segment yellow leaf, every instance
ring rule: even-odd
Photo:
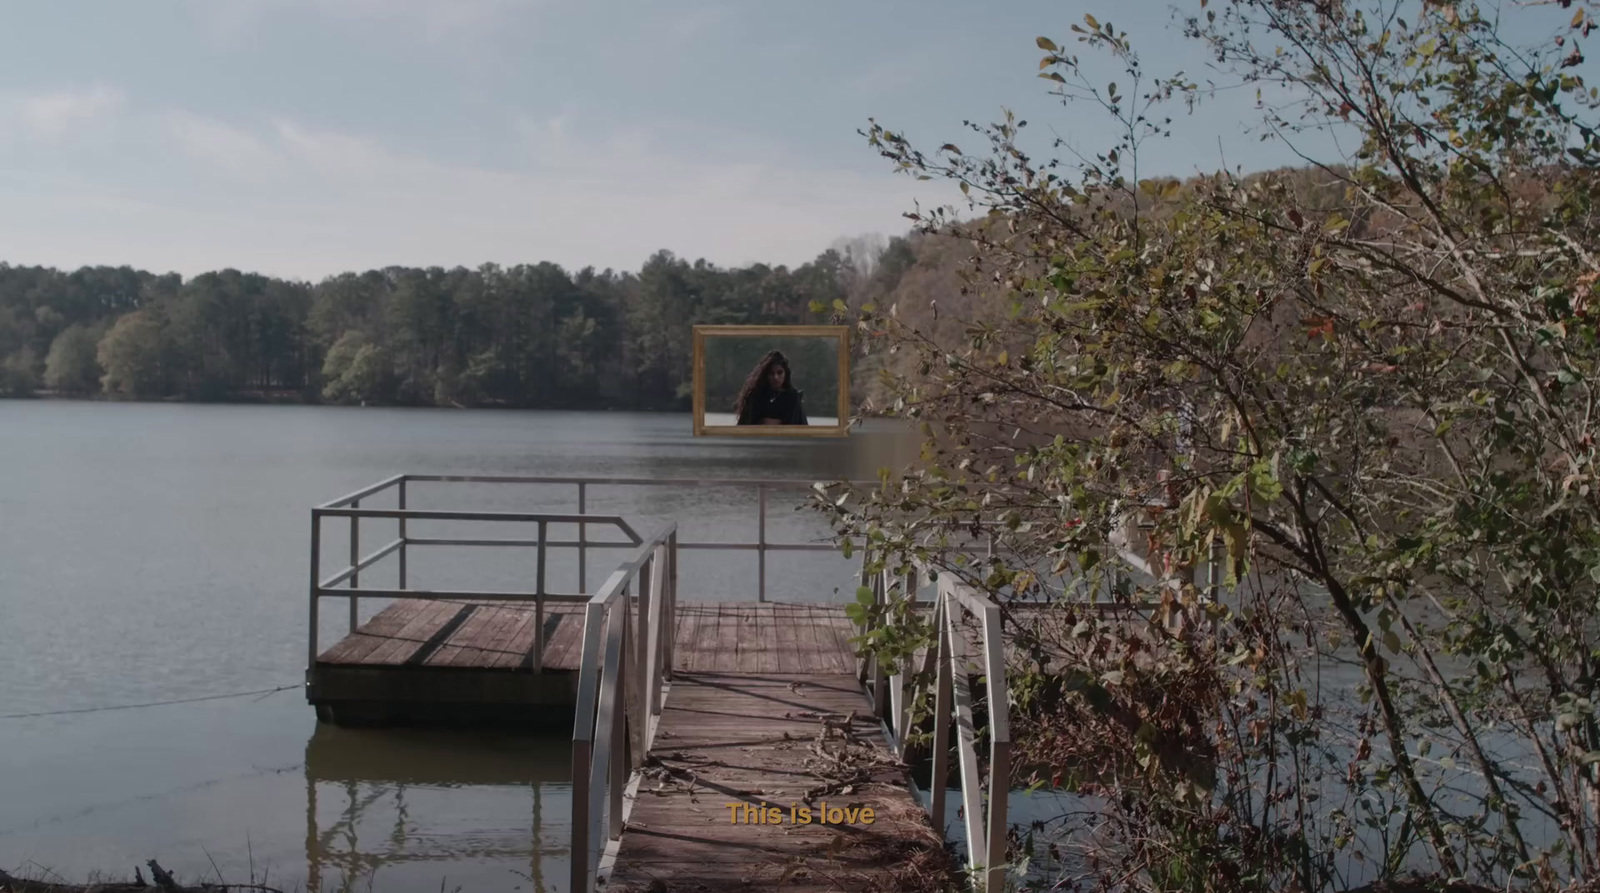
[[[1053,53],[1058,51],[1058,47],[1053,41],[1046,37],[1042,36],[1036,38],[1036,43],[1038,47]]]
[[[1585,16],[1585,10],[1581,7],[1576,11],[1571,23],[1571,27],[1575,29],[1582,26]]]
[[[1092,29],[1099,30],[1100,25],[1095,17],[1090,14],[1085,14],[1084,20]]]

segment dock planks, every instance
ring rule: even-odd
[[[395,601],[319,656],[318,665],[374,667],[416,666],[511,670],[521,666],[532,653],[537,613],[533,605],[525,602],[451,602],[411,599]],[[576,670],[578,665],[582,631],[582,606],[574,603],[547,603],[545,607],[545,665],[548,670]]]
[[[427,667],[511,671],[531,669],[536,610],[527,602],[450,602],[409,599],[394,602],[319,656],[319,666],[378,667],[421,666]],[[727,672],[782,674],[853,673],[857,661],[848,639],[855,634],[841,605],[758,603],[679,603],[675,671],[692,673]],[[545,670],[576,671],[581,663],[583,605],[567,601],[545,604]]]
[[[715,891],[779,888],[796,891],[897,889],[910,873],[942,871],[945,857],[940,838],[911,794],[906,769],[893,758],[858,677],[853,627],[840,604],[678,603],[674,679],[608,885],[608,892]],[[426,698],[440,703],[482,696],[471,693],[486,680],[573,680],[581,661],[583,604],[574,602],[545,604],[545,674],[531,673],[537,613],[529,603],[403,600],[394,602],[319,656],[317,670],[326,674],[357,673],[373,680],[362,697],[404,703],[419,698],[415,674],[446,672],[480,680],[469,684],[430,675]],[[856,824],[792,823],[794,804],[856,809]],[[780,809],[779,824],[733,822],[729,803]],[[498,695],[501,712],[533,691]],[[865,806],[874,812],[871,824],[858,821]]]
[[[861,687],[855,676],[831,673],[787,674],[731,672],[683,674],[673,682],[606,890],[621,893],[779,889],[797,891],[898,889],[907,872],[929,872],[944,859],[941,841],[910,792],[907,771],[893,759]],[[791,823],[791,805],[856,809],[856,824]],[[728,804],[779,809],[779,824],[736,822]],[[732,619],[764,625],[769,618],[776,624],[782,612],[734,614]],[[830,617],[794,612],[819,627]],[[865,806],[874,810],[871,824],[858,821]],[[831,719],[838,730],[828,733],[823,717]],[[781,647],[772,652],[783,664]]]

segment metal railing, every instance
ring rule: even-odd
[[[682,488],[725,487],[752,487],[757,490],[756,523],[756,540],[752,542],[708,541],[701,542],[681,541],[677,548],[689,550],[756,551],[758,560],[758,601],[766,601],[766,557],[768,552],[837,552],[839,547],[831,543],[797,543],[775,542],[767,540],[768,494],[775,491],[812,490],[817,484],[808,480],[765,480],[741,478],[649,478],[538,476],[465,476],[403,475],[404,480],[415,482],[450,482],[570,486],[576,488],[579,515],[586,513],[589,494],[594,487],[677,487]],[[575,546],[579,551],[580,589],[587,593],[585,563],[587,548],[633,548],[638,542],[598,542],[586,540],[586,526],[580,523],[578,541],[551,543],[552,546]]]
[[[733,478],[690,479],[533,476],[459,476],[399,474],[312,508],[308,654],[308,669],[315,665],[319,653],[320,605],[323,598],[337,597],[349,600],[349,632],[358,629],[360,599],[394,599],[531,601],[542,614],[546,603],[581,601],[588,598],[588,552],[592,549],[633,549],[642,541],[624,517],[587,513],[592,489],[598,487],[755,487],[755,540],[751,542],[704,541],[678,543],[677,549],[757,552],[758,601],[766,601],[768,552],[837,552],[833,543],[773,542],[767,536],[769,492],[813,489],[813,481],[769,481]],[[420,590],[408,588],[409,549],[422,546],[529,548],[537,551],[533,591]],[[576,488],[577,513],[548,513],[422,510],[407,507],[416,483],[546,485]],[[422,537],[408,535],[409,521],[479,521],[537,524],[537,538],[505,539]],[[558,593],[547,591],[547,556],[550,549],[575,549],[577,553],[577,593]],[[324,578],[323,534],[327,520],[349,519],[348,564]],[[398,589],[361,587],[361,576],[389,556],[398,556]],[[364,521],[395,520],[395,537],[364,556],[360,554]],[[552,539],[551,525],[574,525],[577,534],[575,539]],[[591,539],[589,527],[598,525],[621,535],[622,539]],[[537,620],[536,667],[542,667],[543,617]],[[373,508],[370,501],[393,494],[394,508]]]
[[[308,669],[315,665],[319,652],[321,600],[330,596],[349,599],[349,632],[358,629],[360,599],[422,599],[438,601],[462,601],[533,602],[536,611],[535,634],[531,658],[534,671],[543,671],[545,626],[544,614],[547,603],[582,601],[584,593],[552,593],[546,589],[548,548],[568,544],[551,541],[548,530],[552,524],[599,525],[612,527],[636,544],[642,541],[626,520],[617,516],[547,513],[425,510],[407,508],[407,482],[422,479],[416,476],[398,475],[312,509],[308,653]],[[413,546],[454,546],[531,548],[536,550],[533,591],[494,591],[413,589],[408,587],[408,549]],[[530,523],[538,525],[536,539],[424,538],[407,536],[408,520]],[[325,519],[349,518],[349,563],[343,569],[322,578],[322,532]],[[362,557],[361,552],[361,520],[391,519],[397,521],[397,537]],[[359,575],[385,558],[398,553],[397,588],[361,588]],[[397,508],[362,508],[360,503],[392,488],[396,490]]]
[[[671,676],[677,603],[677,529],[674,523],[650,539],[616,570],[586,606],[572,754],[572,829],[571,892],[582,893],[593,890],[604,857],[613,859],[632,800],[624,798],[630,777],[650,748]]]
[[[907,685],[914,676],[925,679],[930,670],[934,678],[933,733],[929,815],[943,836],[952,724],[961,783],[962,813],[969,869],[987,893],[1005,890],[1011,752],[1006,668],[999,607],[993,600],[946,573],[937,576],[931,608],[935,642],[922,658],[919,674],[903,665],[890,674],[874,653],[862,660],[861,675],[864,682],[870,679],[875,715],[884,722],[894,752],[904,759],[908,736],[914,722],[914,706],[928,692],[920,685]],[[871,576],[874,606],[887,607],[891,589],[898,583],[905,598],[914,606],[919,604],[918,592],[931,576],[926,568],[919,568],[897,578],[887,570]],[[980,772],[971,677],[982,676],[986,686],[989,750],[986,772]],[[975,624],[977,655],[969,654],[973,642],[966,624]]]
[[[930,812],[936,825],[942,825],[944,815],[951,725],[954,720],[969,868],[982,873],[984,890],[993,893],[1004,890],[1008,822],[1007,803],[1010,784],[1010,744],[1008,714],[1008,692],[998,606],[991,600],[947,577],[939,578],[934,620],[937,633],[937,679]],[[984,780],[979,771],[970,679],[975,669],[986,681],[990,749],[987,776],[987,812],[983,804]],[[961,621],[967,617],[978,622],[981,653],[975,666],[968,656],[968,635]]]
[[[985,892],[1005,890],[1011,755],[1005,656],[1000,607],[993,599],[948,573],[937,574],[932,601],[923,609],[920,595],[933,576],[928,565],[918,564],[899,576],[886,569],[862,578],[872,593],[873,617],[885,616],[896,588],[913,609],[931,610],[935,646],[923,654],[918,666],[898,665],[892,674],[875,653],[868,652],[859,662],[859,678],[872,691],[874,714],[883,722],[893,750],[903,759],[907,756],[907,741],[917,719],[914,709],[930,694],[921,681],[934,677],[933,732],[929,816],[943,834],[953,722],[961,784],[963,828],[970,871]],[[1153,526],[1137,509],[1106,544],[1113,590],[1121,573],[1118,560],[1157,588],[1180,589],[1185,575],[1134,549],[1135,532]],[[989,754],[986,772],[980,772],[971,680],[976,676],[985,680]],[[1193,583],[1209,601],[1215,601],[1220,587],[1218,551],[1214,544],[1205,562],[1191,570]],[[1153,607],[1155,603],[1135,599],[1122,607],[1135,609]],[[991,558],[996,550],[992,538],[985,549]]]

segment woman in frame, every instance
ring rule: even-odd
[[[772,350],[762,357],[746,379],[735,404],[738,425],[809,425],[803,407],[803,394],[795,388],[788,360],[781,351]]]

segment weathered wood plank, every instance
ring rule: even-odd
[[[777,673],[778,641],[774,607],[771,603],[758,606],[758,625],[761,650],[758,671],[764,674]]]
[[[423,606],[422,601],[401,599],[387,606],[352,633],[324,651],[317,659],[322,662],[341,663],[358,663],[364,660],[371,652],[396,635],[413,619]]]
[[[523,656],[532,646],[534,629],[537,621],[537,611],[519,607],[516,611],[516,622],[508,624],[505,636],[495,643],[495,653],[490,664],[490,668],[509,670],[514,669],[520,665]]]
[[[795,606],[787,605],[774,606],[776,641],[774,671],[781,673],[798,673],[805,672],[800,663],[796,638],[796,626],[802,621],[800,613]]]
[[[718,639],[712,667],[714,671],[724,673],[738,671],[738,651],[739,619],[737,614],[730,605],[718,604]]]
[[[486,664],[484,652],[478,645],[483,632],[492,632],[496,627],[494,622],[498,619],[499,609],[491,605],[470,606],[471,613],[461,625],[431,654],[426,656],[422,663],[428,666],[472,666]]]
[[[402,664],[435,633],[461,610],[462,605],[448,602],[422,601],[417,612],[403,628],[374,650],[360,662],[365,665],[395,665]]]
[[[544,666],[546,670],[577,670],[581,667],[583,631],[585,620],[585,607],[580,604],[546,606],[546,628],[548,635],[545,643]],[[533,644],[531,635],[522,650],[524,654],[530,654]],[[551,614],[561,614],[558,621],[551,621]]]
[[[510,669],[520,665],[524,654],[532,647],[536,625],[539,621],[539,613],[533,606],[519,605],[508,609],[513,613],[503,631],[490,642],[492,654],[490,666],[499,669]],[[555,614],[554,605],[546,605],[545,621]]]
[[[721,645],[721,614],[720,605],[701,606],[703,627],[693,665],[693,672],[708,672],[718,670],[717,663],[719,658]]]
[[[831,651],[834,667],[839,672],[851,674],[856,671],[855,651],[849,640],[857,634],[856,628],[842,610],[829,611],[830,627],[833,633],[834,646]]]
[[[759,637],[759,630],[756,624],[756,610],[751,606],[728,606],[738,617],[738,658],[736,669],[742,673],[758,673],[760,644]]]
[[[837,674],[779,675],[741,673],[685,675],[676,682],[666,704],[649,767],[623,837],[610,891],[771,889],[800,890],[898,889],[909,873],[948,871],[941,841],[910,794],[904,769],[890,760],[878,725],[870,720],[870,704],[854,678]],[[865,776],[849,787],[816,793],[809,806],[851,807],[855,824],[791,824],[791,804],[803,805],[838,763],[815,752],[825,715],[842,718],[857,742],[848,744],[842,734],[824,743],[837,758],[862,768]],[[779,824],[737,822],[728,804],[778,809]],[[753,611],[719,614],[736,622],[757,617]],[[864,806],[873,809],[871,824],[861,820]]]
[[[811,610],[808,605],[802,617],[797,618],[796,633],[798,661],[797,672],[810,671],[815,672],[820,665],[818,657],[821,651],[821,642]]]

